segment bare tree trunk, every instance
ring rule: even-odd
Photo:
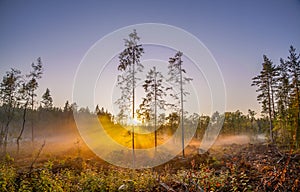
[[[23,134],[25,128],[26,118],[27,107],[28,101],[27,101],[24,107],[23,114],[23,121],[21,130],[19,136],[17,138],[17,154],[19,154],[19,148],[20,150],[19,143],[21,138]]]
[[[8,133],[8,127],[5,127],[4,134],[4,138],[3,153],[6,154],[7,152],[7,147]]]
[[[133,50],[133,65],[132,63],[133,68],[132,77],[133,89],[132,100],[133,98],[132,103],[132,121],[134,121],[135,113],[135,85],[135,58],[134,47]],[[135,166],[135,140],[134,133],[135,135],[134,125],[132,125],[132,151],[133,165],[133,169]]]
[[[155,139],[154,137],[155,141],[155,151],[157,151],[157,86],[156,77],[157,79],[156,74],[156,69],[154,66],[154,83],[155,83],[154,87],[154,91],[155,107],[155,124],[154,128],[155,128],[154,135]]]
[[[295,130],[295,144],[297,148],[299,147],[300,143],[300,104],[299,89],[297,84],[296,83],[296,88],[297,104],[297,108],[298,106],[297,113],[296,125]]]
[[[183,83],[182,71],[181,64],[182,66],[181,62],[181,58],[179,62],[180,62],[179,68],[180,72],[180,83],[181,99],[181,120],[182,136],[182,155],[183,159],[185,156],[185,152],[184,147],[185,149],[184,142],[184,116],[183,101],[183,86],[182,82]]]
[[[269,115],[269,121],[270,125],[269,129],[270,133],[270,139],[271,143],[275,142],[273,140],[273,131],[272,116],[272,111],[271,102],[270,87],[270,83],[268,86],[268,103],[269,111],[268,109]]]
[[[4,143],[3,148],[4,146],[3,150],[3,153],[6,154],[7,150],[8,135],[9,126],[11,119],[12,118],[8,118],[8,120],[5,126],[4,131]]]
[[[7,150],[8,134],[9,130],[9,126],[11,121],[13,117],[14,112],[14,108],[9,108],[7,114],[8,112],[7,121],[4,129],[4,133],[3,137],[4,135],[3,150],[4,154],[6,154]]]
[[[4,128],[3,123],[1,127],[0,138],[0,152],[3,152],[4,140]]]
[[[34,146],[34,128],[33,125],[34,127],[33,123],[34,119],[33,117],[34,111],[33,113],[34,105],[34,101],[33,94],[32,92],[31,103],[31,111],[32,109],[31,114],[31,132],[32,146]]]
[[[271,101],[272,107],[271,105],[272,109],[271,109],[273,116],[274,117],[270,119],[276,119],[275,105],[274,98],[274,91],[272,85],[272,77],[271,79],[271,83],[270,87],[271,95]],[[276,142],[277,134],[277,132],[273,132],[273,123],[272,125],[272,138],[273,136],[272,141],[273,139],[272,143],[273,141],[274,143],[274,138]]]

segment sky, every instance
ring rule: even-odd
[[[252,78],[258,74],[261,69],[262,57],[264,53],[277,65],[280,57],[287,58],[289,46],[293,45],[299,53],[300,47],[300,0],[294,0],[282,1],[278,0],[224,1],[219,0],[209,1],[91,1],[68,0],[64,1],[54,0],[49,1],[27,0],[16,1],[12,0],[0,0],[0,73],[1,77],[12,67],[20,69],[24,73],[28,73],[30,66],[38,57],[42,58],[44,69],[43,77],[39,82],[38,99],[49,88],[56,106],[62,107],[67,100],[72,101],[72,92],[74,80],[78,66],[89,49],[99,40],[111,32],[130,25],[145,23],[159,23],[171,25],[183,29],[198,38],[209,50],[217,62],[223,77],[226,91],[226,111],[234,111],[239,110],[245,113],[250,109],[260,112],[260,107],[256,100],[255,88],[250,86]]]

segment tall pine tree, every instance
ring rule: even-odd
[[[53,106],[53,101],[52,97],[50,93],[50,90],[47,88],[45,92],[42,96],[42,100],[41,103],[43,104],[43,108],[48,109],[46,110],[50,110]]]
[[[294,121],[294,131],[295,129],[293,136],[297,146],[299,147],[300,143],[300,59],[299,61],[300,55],[296,53],[296,49],[292,46],[290,46],[289,53],[289,55],[286,61],[287,67],[290,74],[291,87],[290,100],[290,105],[292,114]]]
[[[118,86],[121,90],[121,97],[115,103],[119,105],[120,111],[119,116],[128,117],[128,112],[132,111],[131,112],[131,118],[133,122],[135,118],[135,91],[139,78],[137,78],[137,73],[142,71],[144,67],[140,62],[141,55],[145,52],[141,44],[137,44],[140,38],[137,34],[136,30],[129,34],[129,38],[125,40],[125,49],[120,53],[119,57],[119,61],[118,70],[124,72],[118,76]],[[132,138],[133,164],[135,160],[135,154],[134,131],[134,126],[132,126],[132,132],[131,130]]]
[[[169,64],[168,69],[169,69],[168,74],[169,75],[168,82],[175,87],[179,88],[179,93],[178,91],[177,93],[175,89],[173,89],[174,92],[170,95],[177,101],[174,105],[177,110],[180,114],[181,118],[180,122],[181,124],[182,138],[182,156],[185,157],[184,146],[184,131],[185,133],[184,126],[184,96],[188,95],[190,93],[186,91],[185,92],[184,85],[185,85],[191,81],[192,81],[192,78],[186,77],[185,78],[184,73],[186,73],[185,69],[182,67],[183,63],[182,59],[183,53],[179,51],[175,54],[175,56],[170,58],[169,60]],[[178,104],[179,105],[181,106],[179,108]]]
[[[160,72],[156,70],[156,67],[153,67],[148,73],[146,77],[146,79],[143,85],[143,87],[146,93],[146,97],[144,98],[142,103],[137,111],[139,117],[144,121],[148,121],[152,119],[154,120],[154,136],[155,150],[157,147],[157,127],[158,109],[165,109],[166,104],[166,100],[164,98],[166,95],[165,89],[163,85],[163,76]]]
[[[259,75],[257,76],[252,79],[252,85],[250,86],[256,86],[258,87],[256,91],[260,93],[257,97],[257,99],[262,105],[262,112],[268,115],[269,119],[269,125],[270,141],[274,143],[273,132],[273,119],[274,121],[276,115],[275,108],[275,99],[276,83],[276,79],[278,76],[278,70],[271,60],[265,55],[263,55],[263,59],[264,61],[262,64],[262,69]]]
[[[31,107],[31,130],[32,144],[34,141],[34,116],[33,118],[34,112],[34,106],[36,101],[35,99],[37,95],[36,96],[36,91],[38,87],[38,79],[40,79],[43,72],[42,62],[40,56],[37,60],[37,63],[32,63],[32,71],[27,76],[29,79],[27,86],[28,91],[30,100],[29,99],[29,104]]]

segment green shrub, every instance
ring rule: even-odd
[[[104,178],[99,175],[95,172],[90,170],[86,170],[84,173],[81,173],[79,182],[79,186],[81,190],[79,190],[85,192],[96,191],[105,191],[106,188],[104,184]]]
[[[63,192],[62,183],[62,182],[58,176],[57,174],[54,174],[47,169],[43,169],[39,171],[34,173],[32,179],[32,183],[34,191],[50,191]]]
[[[10,191],[15,191],[15,187],[16,173],[15,169],[11,166],[6,164],[0,164],[0,191],[7,191],[12,192]]]

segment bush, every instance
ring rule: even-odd
[[[15,183],[16,177],[16,173],[15,169],[11,166],[7,164],[3,163],[5,164],[0,164],[0,191],[7,191],[12,192],[10,191],[15,191],[15,187],[16,187]]]

